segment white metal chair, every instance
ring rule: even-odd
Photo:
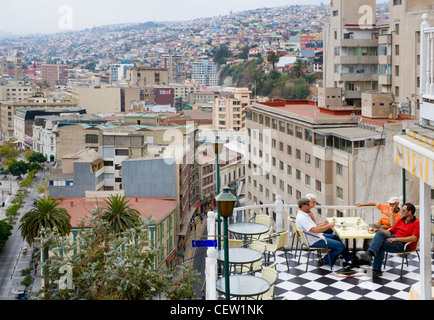
[[[243,243],[243,240],[237,239],[228,239],[229,248],[237,248],[242,247]]]
[[[418,252],[419,248],[418,249],[419,244],[419,240],[414,250],[409,250],[408,247],[410,244],[410,242],[406,243],[404,247],[404,251],[403,252],[395,253],[393,254],[397,254],[402,256],[401,267],[401,271],[400,275],[402,278],[403,272],[404,258],[405,260],[408,268],[408,260],[407,255],[414,252],[416,253],[420,263],[420,257]],[[386,251],[385,255],[383,269],[386,265],[388,256],[388,252]]]
[[[301,251],[305,246],[308,251],[308,255],[306,265],[306,273],[308,269],[311,249],[312,250],[318,251],[317,252],[319,259],[322,259],[321,255],[321,251],[325,248],[321,248],[311,247],[307,241],[306,232],[300,229],[297,229],[300,235],[300,238],[302,242],[302,244],[300,248],[300,252],[298,262],[300,265]],[[330,262],[330,258],[328,246],[326,238],[323,238],[311,233],[308,234],[310,235],[319,238],[324,239],[326,248],[325,249],[329,258],[329,262]],[[333,270],[333,266],[331,264],[330,266],[331,270]]]
[[[259,297],[259,300],[273,300],[274,296],[274,290],[275,284],[278,278],[278,273],[275,269],[268,267],[264,267],[261,273],[261,277],[268,281],[270,285],[270,287],[268,291],[263,294]]]
[[[300,235],[295,222],[295,217],[293,217],[289,216],[288,218],[289,224],[291,228],[292,236],[292,240],[291,247],[290,251],[292,251],[294,247],[294,242],[296,239],[295,254],[295,259],[297,256],[297,252],[300,239]]]
[[[239,265],[234,269],[237,271],[241,273],[245,273],[254,274],[254,273],[262,270],[263,265],[263,261],[262,259],[255,262],[246,264]],[[266,247],[264,243],[257,241],[253,241],[249,246],[249,248],[257,251],[264,255],[265,251],[266,251]]]
[[[265,242],[266,246],[267,250],[266,248],[268,258],[267,258],[266,262],[269,262],[270,255],[272,252],[274,259],[275,262],[276,260],[276,251],[280,250],[284,252],[288,270],[289,272],[289,264],[287,254],[287,249],[284,247],[286,242],[286,238],[288,234],[288,231],[287,231],[280,233],[276,233],[271,236],[267,239],[262,240],[264,241],[272,240],[272,243],[266,242]]]
[[[255,240],[262,240],[268,237],[272,234],[272,220],[270,216],[266,215],[256,215],[255,217],[249,220],[249,221],[253,221],[260,224],[266,225],[270,229],[264,234],[262,234],[257,236],[253,236],[252,239]]]

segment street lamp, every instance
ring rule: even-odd
[[[217,182],[216,189],[216,194],[219,195],[220,193],[220,172],[219,159],[219,155],[222,150],[223,146],[223,141],[219,139],[218,135],[214,143],[214,149],[216,157],[216,184]],[[221,234],[221,214],[218,202],[217,205],[217,228],[218,226],[217,232],[220,237]],[[218,238],[218,248],[220,251],[221,247],[221,240],[219,236]]]
[[[219,194],[216,198],[216,200],[219,205],[223,219],[224,224],[224,263],[225,285],[225,296],[226,300],[230,300],[229,274],[229,253],[228,230],[228,219],[232,214],[237,198],[230,192],[230,188],[226,187],[223,188],[223,192]]]

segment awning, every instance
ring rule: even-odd
[[[432,187],[434,187],[434,145],[432,140],[426,137],[420,135],[408,129],[406,135],[394,136],[394,158],[396,163],[413,175],[414,175]]]

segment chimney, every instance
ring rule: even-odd
[[[73,201],[71,201],[70,206],[73,207]]]
[[[135,196],[135,202],[138,202],[138,196]]]

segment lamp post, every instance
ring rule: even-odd
[[[229,270],[229,253],[228,230],[228,219],[232,214],[237,198],[230,192],[230,188],[226,187],[223,188],[223,192],[219,194],[216,198],[217,203],[218,203],[221,210],[221,214],[223,218],[224,236],[224,263],[225,285],[225,296],[226,300],[230,300]]]
[[[214,149],[216,157],[216,194],[219,195],[220,193],[220,174],[219,159],[219,155],[222,150],[223,144],[223,143],[219,138],[217,135],[214,145]],[[217,232],[218,236],[222,235],[221,234],[221,213],[219,204],[217,202],[217,228],[218,226]],[[218,248],[220,251],[221,247],[221,238],[222,237],[218,237]]]

